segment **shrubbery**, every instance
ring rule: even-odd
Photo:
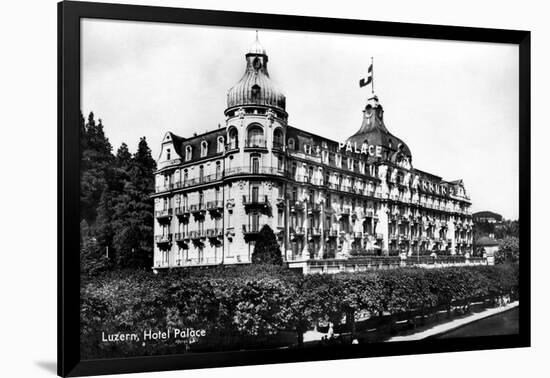
[[[84,282],[81,291],[82,356],[86,358],[182,353],[189,349],[189,345],[185,340],[166,342],[130,343],[101,343],[101,333],[138,332],[149,329],[185,328],[204,329],[207,335],[201,342],[192,345],[192,350],[219,350],[243,347],[247,345],[268,346],[273,335],[293,332],[298,345],[302,345],[304,333],[320,323],[332,322],[337,325],[345,322],[351,333],[355,332],[355,319],[360,314],[393,316],[419,312],[426,313],[436,309],[450,309],[453,304],[468,305],[469,301],[485,297],[495,298],[506,295],[518,296],[518,266],[505,264],[496,266],[456,267],[433,269],[409,268],[374,271],[352,274],[318,275],[301,276],[281,267],[257,265],[190,270],[175,270],[155,275],[148,271],[123,271],[107,273]]]

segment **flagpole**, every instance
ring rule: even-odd
[[[371,55],[371,65],[372,69],[371,76],[372,74],[371,87],[371,91],[374,95],[374,69],[373,62],[373,58]]]

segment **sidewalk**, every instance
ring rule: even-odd
[[[509,310],[518,306],[520,301],[516,301],[501,307],[488,309],[480,313],[474,314],[460,319],[456,319],[446,323],[435,326],[427,330],[406,336],[395,336],[386,341],[392,342],[399,341],[408,341],[419,340],[439,334],[447,332],[472,322]]]

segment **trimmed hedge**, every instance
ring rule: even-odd
[[[420,312],[424,314],[437,309],[450,309],[454,305],[468,306],[469,302],[481,298],[498,298],[508,294],[518,298],[518,265],[505,265],[492,266],[456,267],[432,269],[404,268],[348,274],[298,276],[285,268],[257,265],[190,270],[175,270],[156,275],[148,271],[123,271],[109,273],[83,282],[81,290],[81,322],[82,358],[95,358],[167,354],[203,350],[221,350],[290,345],[294,343],[287,338],[294,333],[294,342],[301,346],[303,334],[320,323],[333,322],[336,326],[345,322],[351,332],[355,333],[355,319],[359,316],[401,316]],[[169,328],[189,328],[206,330],[206,336],[197,343],[191,344],[184,339],[161,341],[110,343],[102,342],[102,333],[140,333],[144,330],[165,330]]]

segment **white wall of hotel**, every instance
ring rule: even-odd
[[[225,136],[219,153],[212,157],[186,164],[185,157],[176,156],[174,142],[168,133],[163,141],[156,178],[154,268],[160,268],[205,265],[249,263],[258,231],[266,223],[276,232],[285,260],[294,263],[330,256],[339,259],[348,259],[356,247],[385,255],[398,250],[410,257],[419,254],[421,250],[454,255],[472,252],[472,221],[464,198],[453,198],[450,194],[444,205],[414,189],[420,183],[410,170],[386,164],[365,167],[368,173],[376,175],[379,186],[367,181],[345,191],[331,188],[338,183],[331,177],[325,182],[322,158],[287,148],[286,144],[274,147],[274,130],[281,130],[286,141],[286,121],[272,115],[267,110],[249,114],[236,111],[227,120],[227,126],[219,131]],[[250,126],[261,127],[265,141],[260,147],[246,147]],[[401,194],[392,181],[394,175],[387,170],[404,172]],[[238,148],[231,148],[230,132],[234,136],[233,128],[238,131]],[[422,209],[437,210],[441,217],[422,216]],[[189,187],[182,183],[184,168],[188,173]],[[202,165],[202,176],[211,178],[203,182],[199,178],[199,170]],[[311,178],[308,168],[311,164],[315,166]],[[363,193],[363,201],[351,201]],[[327,193],[332,193],[333,200],[328,204]],[[290,166],[296,163],[296,172],[291,171]],[[220,148],[209,144],[208,148]],[[336,193],[339,201],[333,201]]]

